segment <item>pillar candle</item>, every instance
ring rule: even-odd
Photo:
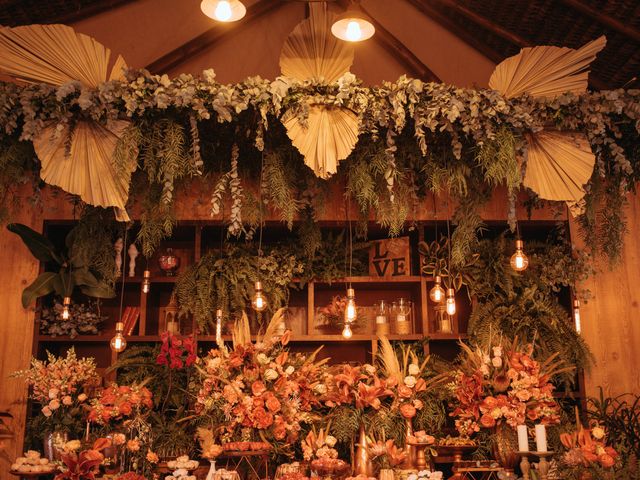
[[[529,450],[528,436],[527,425],[518,425],[517,428],[518,444],[518,448],[520,452],[528,452]]]
[[[544,425],[540,424],[536,425],[535,424],[536,446],[538,452],[547,452],[547,447],[546,430]]]

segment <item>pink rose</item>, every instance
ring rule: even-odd
[[[53,400],[51,400],[48,405],[51,410],[55,410],[59,408],[60,407],[60,403],[59,400],[55,399]]]
[[[45,417],[49,417],[53,414],[52,413],[51,409],[47,406],[44,406],[41,411]]]

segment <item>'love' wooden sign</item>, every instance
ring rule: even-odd
[[[373,241],[369,254],[369,275],[374,277],[387,278],[392,278],[406,276],[410,275],[410,243],[408,237],[395,238]]]

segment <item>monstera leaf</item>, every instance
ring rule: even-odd
[[[97,278],[90,270],[88,266],[89,259],[76,253],[77,249],[72,249],[75,235],[73,229],[68,235],[65,243],[68,251],[60,251],[44,236],[23,224],[9,224],[6,229],[19,236],[36,259],[47,264],[52,271],[47,271],[39,275],[34,282],[25,288],[22,294],[22,304],[25,309],[38,298],[54,292],[61,297],[70,297],[77,286],[84,295],[100,298],[110,298],[114,296],[113,289],[108,285]],[[68,252],[75,252],[70,257]]]

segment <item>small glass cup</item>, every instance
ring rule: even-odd
[[[389,308],[388,303],[382,300],[374,305],[375,319],[375,331],[377,335],[387,335],[390,333],[389,314]]]

